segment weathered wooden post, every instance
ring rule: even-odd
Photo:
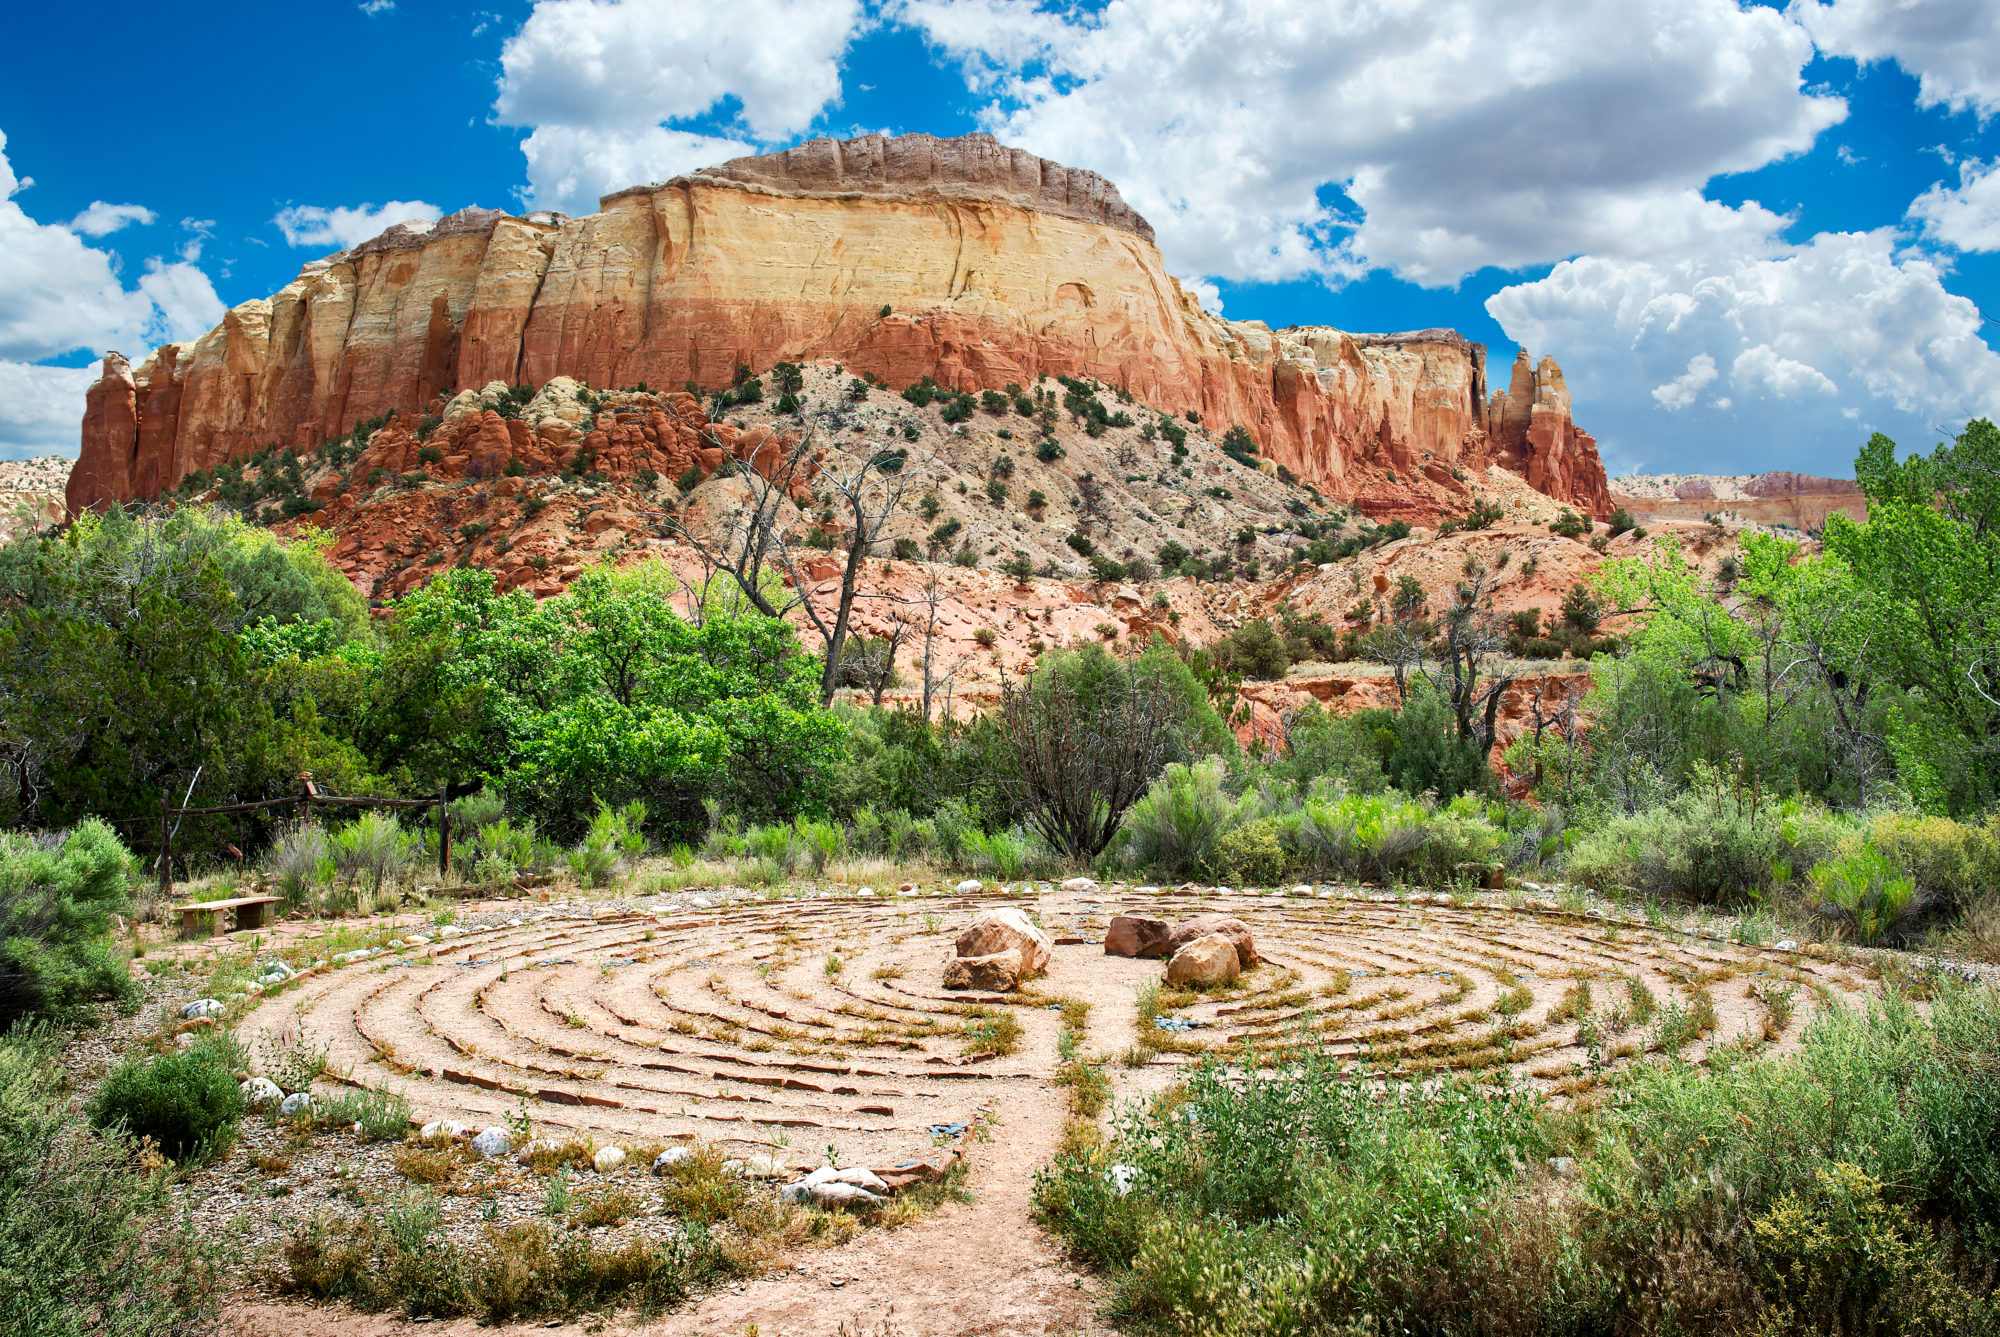
[[[169,801],[166,782],[162,781],[160,835],[160,851],[158,863],[160,895],[163,902],[171,902],[173,891],[171,867],[171,828],[169,820]]]
[[[439,861],[439,877],[447,876],[450,871],[451,841],[451,822],[448,807],[448,785],[441,782],[438,799]]]

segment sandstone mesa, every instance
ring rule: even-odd
[[[593,386],[726,387],[739,363],[761,370],[780,360],[832,359],[898,387],[928,376],[973,391],[1054,375],[1087,376],[1125,389],[1147,406],[1250,429],[1264,456],[1337,497],[1393,512],[1381,476],[1438,481],[1497,463],[1554,499],[1606,516],[1613,503],[1594,439],[1573,424],[1568,391],[1553,357],[1515,359],[1506,389],[1489,392],[1484,347],[1443,329],[1369,336],[1316,325],[1278,329],[1210,314],[1166,271],[1149,226],[1105,179],[972,135],[949,140],[920,135],[817,141],[611,194],[587,217],[467,209],[433,224],[400,224],[354,249],[311,263],[276,296],[243,302],[194,342],[164,345],[136,367],[112,352],[88,395],[80,454],[66,490],[70,511],[158,495],[187,475],[276,444],[309,450],[383,414],[416,415],[493,381],[540,386],[562,376]]]

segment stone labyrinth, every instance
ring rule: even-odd
[[[1564,914],[1551,905],[1320,889],[1316,894],[1076,892],[1041,893],[778,899],[686,896],[635,911],[593,914],[585,904],[471,915],[466,928],[355,960],[327,962],[255,1008],[242,1029],[251,1044],[285,1030],[329,1051],[331,1070],[353,1084],[403,1091],[417,1116],[493,1124],[525,1102],[537,1125],[625,1141],[711,1140],[741,1149],[789,1147],[815,1158],[829,1145],[862,1164],[928,1147],[931,1127],[967,1122],[1054,1075],[1060,1000],[1090,1002],[1086,1053],[1104,1057],[1122,1096],[1160,1088],[1205,1049],[1267,1062],[1312,1046],[1364,1073],[1404,1079],[1454,1070],[1511,1075],[1561,1096],[1579,1093],[1664,1038],[1693,1059],[1724,1045],[1788,1045],[1829,1001],[1858,998],[1872,988],[1862,961],[1727,944],[1646,925]],[[1103,955],[1104,924],[1120,911],[1169,918],[1219,911],[1247,922],[1267,962],[1210,996],[1164,992],[1144,1019],[1139,996],[1164,963]],[[1011,995],[946,992],[939,983],[956,935],[979,910],[1006,903],[1028,910],[1057,941],[1049,974]],[[1003,1013],[1021,1026],[1013,1053],[981,1052]]]

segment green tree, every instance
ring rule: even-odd
[[[1838,514],[1828,519],[1826,550],[1850,569],[1869,635],[1859,663],[1906,691],[1893,716],[1888,739],[1904,784],[1923,805],[1955,813],[1977,810],[2000,794],[2000,600],[2000,429],[1982,418],[1928,455],[1897,461],[1895,442],[1877,432],[1857,457],[1856,474],[1870,507],[1865,525]]]

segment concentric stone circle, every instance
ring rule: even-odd
[[[1358,1078],[1416,1078],[1458,1070],[1574,1096],[1665,1039],[1696,1060],[1723,1046],[1791,1045],[1817,1010],[1872,989],[1860,962],[1700,938],[1657,926],[1569,912],[1545,901],[1395,895],[1355,888],[1273,893],[1108,888],[1071,894],[1046,885],[963,895],[682,895],[619,911],[580,905],[522,909],[504,921],[313,970],[255,1007],[242,1027],[250,1042],[284,1031],[325,1049],[341,1080],[405,1093],[419,1119],[449,1117],[476,1128],[524,1107],[537,1125],[629,1142],[707,1139],[742,1148],[830,1147],[859,1160],[904,1155],[929,1143],[932,1129],[1005,1108],[1010,1092],[1054,1078],[1061,1002],[1090,1002],[1085,1053],[1104,1056],[1122,1094],[1155,1090],[1207,1051],[1248,1066],[1312,1050],[1346,1062]],[[1104,925],[1117,912],[1175,918],[1205,912],[1231,913],[1249,924],[1267,963],[1215,996],[1158,992],[1162,963],[1104,956]],[[956,935],[980,909],[1001,903],[1027,908],[1057,940],[1049,974],[1015,995],[948,993],[940,981]],[[1012,1053],[979,1052],[1003,1009],[1019,1023]]]

